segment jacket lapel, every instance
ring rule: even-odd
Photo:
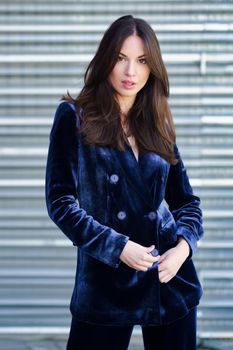
[[[142,156],[144,159],[150,155],[148,154],[139,154],[139,159],[137,161],[133,152],[130,146],[126,145],[125,151],[121,151],[111,148],[110,147],[110,152],[117,162],[123,173],[123,174],[127,179],[130,184],[146,203],[152,208],[154,207],[153,202],[153,196],[149,189],[148,185],[145,180],[142,174],[144,170],[140,168],[140,163]],[[148,166],[149,168],[149,163]]]

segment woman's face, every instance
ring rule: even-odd
[[[121,107],[121,104],[125,105],[127,102],[127,106],[132,106],[136,97],[136,94],[143,88],[147,81],[150,73],[150,70],[147,64],[145,53],[144,44],[142,40],[139,36],[135,35],[130,35],[124,42],[119,53],[118,60],[109,76],[109,79],[116,93],[116,95]]]

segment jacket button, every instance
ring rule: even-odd
[[[119,220],[124,220],[126,217],[126,213],[123,211],[119,211],[121,212],[118,212],[117,216]]]
[[[119,181],[119,176],[116,174],[112,174],[110,177],[110,183],[115,184]]]
[[[151,253],[152,256],[156,257],[159,253],[157,249],[155,247]]]
[[[153,212],[149,212],[148,217],[151,221],[155,220],[156,216],[156,213],[152,211]]]

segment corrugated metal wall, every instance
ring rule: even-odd
[[[0,333],[58,333],[67,332],[70,320],[68,307],[74,279],[75,260],[76,250],[48,218],[44,198],[44,177],[49,133],[58,99],[68,89],[75,94],[82,85],[82,78],[85,68],[92,56],[107,25],[121,15],[132,13],[149,21],[153,26],[160,41],[163,55],[170,76],[171,88],[170,102],[178,133],[178,143],[195,190],[202,198],[205,222],[205,238],[201,243],[195,260],[205,292],[199,311],[198,325],[200,338],[233,336],[233,209],[233,147],[233,1],[146,0],[142,2],[137,0],[100,1],[44,0],[3,0],[0,4],[0,281]]]

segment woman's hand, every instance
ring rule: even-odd
[[[153,250],[156,247],[153,245],[149,247],[145,247],[130,240],[128,240],[120,256],[120,259],[126,264],[130,267],[138,271],[144,271],[144,272],[148,270],[148,268],[151,268],[154,262],[158,261],[160,256],[159,255],[155,257],[154,256],[150,254]]]
[[[161,283],[166,283],[170,281],[177,273],[180,268],[189,255],[190,251],[190,249],[188,243],[181,237],[180,236],[177,246],[168,250],[163,254],[160,257],[158,261],[158,265],[159,279]]]

